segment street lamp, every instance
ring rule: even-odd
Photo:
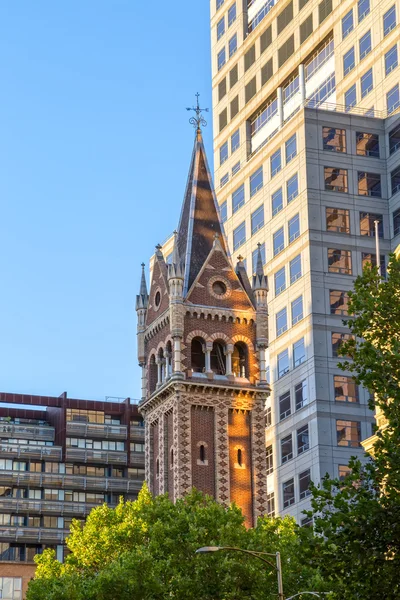
[[[282,573],[280,552],[273,553],[260,552],[252,551],[236,547],[221,546],[206,546],[196,550],[196,553],[210,553],[220,551],[238,551],[255,557],[272,567],[276,570],[278,581],[278,594],[279,600],[285,600],[283,590]],[[321,598],[321,594],[327,594],[330,592],[321,592],[321,593],[309,591],[297,593],[286,599],[287,600],[291,600],[302,595],[307,594]],[[276,566],[270,561],[262,557],[265,556],[272,556],[276,558]]]
[[[281,561],[280,552],[273,553],[260,552],[252,551],[240,548],[223,546],[224,547],[216,546],[206,546],[196,550],[196,553],[210,553],[220,551],[235,551],[244,553],[252,556],[257,558],[275,569],[277,573],[278,585],[278,594],[279,600],[284,600],[282,576]],[[276,566],[270,561],[262,557],[264,556],[271,556],[275,557],[276,561]]]

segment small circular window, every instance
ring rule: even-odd
[[[224,282],[220,281],[215,281],[212,286],[213,291],[216,295],[221,296],[225,295],[227,291],[227,287]]]
[[[161,300],[161,295],[160,291],[157,291],[155,297],[155,304],[157,308],[160,306]]]

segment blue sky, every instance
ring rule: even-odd
[[[0,299],[0,391],[55,395],[67,391],[70,397],[102,399],[106,396],[140,396],[140,373],[137,365],[135,296],[138,291],[141,261],[147,263],[156,243],[162,242],[177,225],[194,136],[185,107],[193,104],[195,91],[200,91],[202,104],[211,107],[209,8],[207,0],[145,3],[134,0],[36,1],[24,0],[0,4],[0,156],[1,166],[0,189],[1,288]],[[204,134],[210,161],[212,146],[211,121]]]

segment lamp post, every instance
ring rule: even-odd
[[[282,573],[280,552],[271,553],[252,551],[236,547],[222,546],[206,546],[196,550],[196,553],[210,553],[220,551],[235,551],[247,554],[257,558],[275,569],[277,573],[278,585],[278,596],[279,600],[285,600],[283,590]],[[321,598],[321,594],[327,594],[331,592],[321,592],[321,593],[309,591],[305,591],[297,593],[286,599],[287,600],[291,600],[297,597],[307,594]],[[262,557],[265,556],[272,556],[276,558],[276,566],[270,561]]]
[[[279,600],[284,600],[282,575],[281,562],[280,552],[272,553],[260,552],[252,551],[240,548],[235,547],[221,546],[206,546],[208,547],[203,547],[196,550],[196,553],[210,553],[220,551],[235,551],[244,553],[252,556],[257,558],[275,569],[277,574],[278,586],[278,596]],[[276,566],[270,561],[262,557],[264,556],[271,556],[275,557],[276,561]]]

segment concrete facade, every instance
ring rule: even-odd
[[[354,388],[337,366],[336,348],[346,334],[346,291],[351,290],[355,277],[362,273],[362,265],[376,257],[374,232],[369,228],[376,215],[381,224],[380,255],[385,257],[398,244],[400,196],[400,123],[398,93],[399,71],[390,49],[399,52],[399,2],[283,2],[211,0],[215,182],[217,198],[231,254],[243,256],[249,276],[254,271],[254,251],[262,244],[264,269],[269,281],[269,379],[273,393],[267,403],[267,488],[270,514],[294,514],[299,522],[305,523],[303,512],[309,505],[307,481],[319,482],[326,472],[333,476],[343,475],[351,455],[362,455],[361,440],[370,436],[373,417],[367,407],[368,391]],[[355,85],[355,106],[349,91]],[[350,60],[354,46],[354,68]],[[226,48],[225,63],[220,53]]]

